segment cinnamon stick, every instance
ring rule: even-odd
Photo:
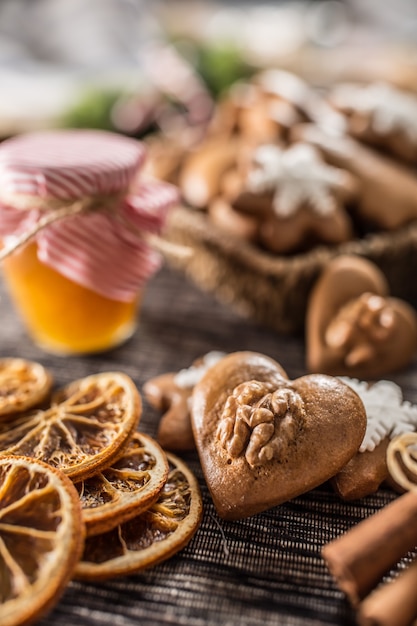
[[[376,513],[362,521],[341,536],[324,546],[322,550],[322,555],[330,571],[336,580],[339,587],[346,595],[353,606],[357,607],[359,603],[380,581],[387,572],[404,556],[417,545],[417,492],[407,492],[396,499]]]
[[[398,577],[391,581],[383,583],[362,602],[358,610],[357,617],[358,624],[361,626],[410,626],[417,617],[417,561],[414,561],[409,567],[401,572]]]

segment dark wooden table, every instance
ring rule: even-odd
[[[198,478],[204,501],[204,515],[200,529],[186,548],[168,561],[139,574],[95,584],[72,582],[53,611],[39,622],[38,626],[152,626],[164,625],[199,626],[290,626],[328,624],[341,626],[354,623],[354,617],[342,594],[336,587],[320,555],[321,546],[396,497],[391,491],[382,489],[361,501],[342,503],[327,484],[292,501],[251,518],[235,522],[226,522],[217,517],[202,475],[197,453],[182,454]],[[305,373],[304,346],[302,337],[283,337],[241,318],[169,268],[164,268],[152,281],[147,290],[136,335],[125,345],[109,353],[92,356],[65,358],[45,354],[31,342],[16,316],[0,279],[0,356],[19,356],[40,361],[52,370],[57,386],[98,371],[120,370],[131,376],[140,389],[147,379],[162,373],[188,367],[194,359],[210,350],[234,351],[243,349],[262,352],[280,361],[292,379]],[[390,378],[402,386],[405,399],[417,402],[417,364],[413,363],[407,371]],[[145,403],[139,430],[155,436],[159,415]]]

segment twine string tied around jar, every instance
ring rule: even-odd
[[[191,254],[191,249],[185,246],[167,241],[157,234],[139,229],[117,210],[126,195],[126,190],[112,195],[98,195],[88,196],[76,199],[41,198],[36,196],[27,196],[19,194],[10,195],[6,197],[0,193],[0,204],[13,208],[17,211],[28,211],[35,210],[40,212],[40,216],[35,223],[20,234],[15,236],[0,252],[0,262],[33,239],[39,232],[58,221],[77,215],[81,215],[97,211],[106,212],[116,221],[120,222],[145,243],[155,250],[164,255],[171,255],[178,258],[188,258]]]

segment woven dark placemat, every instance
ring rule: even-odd
[[[354,624],[354,617],[341,592],[337,589],[320,556],[321,546],[396,497],[392,491],[383,490],[361,501],[342,503],[327,484],[287,503],[251,518],[235,522],[226,522],[217,517],[204,481],[196,452],[182,455],[199,480],[204,501],[204,516],[200,529],[186,548],[169,560],[140,574],[96,584],[72,582],[59,603],[49,615],[38,622],[38,626],[150,626],[167,625],[200,626],[290,626],[328,624],[336,626]],[[210,350],[234,351],[243,349],[262,352],[280,361],[292,379],[305,373],[304,347],[301,339],[285,337],[241,318],[171,269],[164,268],[149,285],[143,304],[138,331],[133,339],[115,351],[95,356],[66,358],[44,354],[30,341],[13,310],[0,280],[0,356],[19,356],[40,361],[51,370],[58,385],[100,371],[121,370],[130,375],[140,388],[149,377],[189,366],[194,359]],[[391,380],[401,385],[406,399],[417,403],[417,363]],[[145,403],[140,430],[155,436],[159,415]]]

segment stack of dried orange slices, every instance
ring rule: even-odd
[[[197,481],[187,466],[178,458],[165,452],[151,437],[137,430],[142,410],[141,396],[131,378],[120,372],[100,373],[74,381],[48,398],[52,387],[52,376],[39,364],[25,359],[0,359],[0,625],[5,626],[20,626],[32,623],[46,613],[58,600],[68,581],[74,578],[96,580],[134,573],[168,558],[185,546],[197,530],[202,517],[202,501]]]

